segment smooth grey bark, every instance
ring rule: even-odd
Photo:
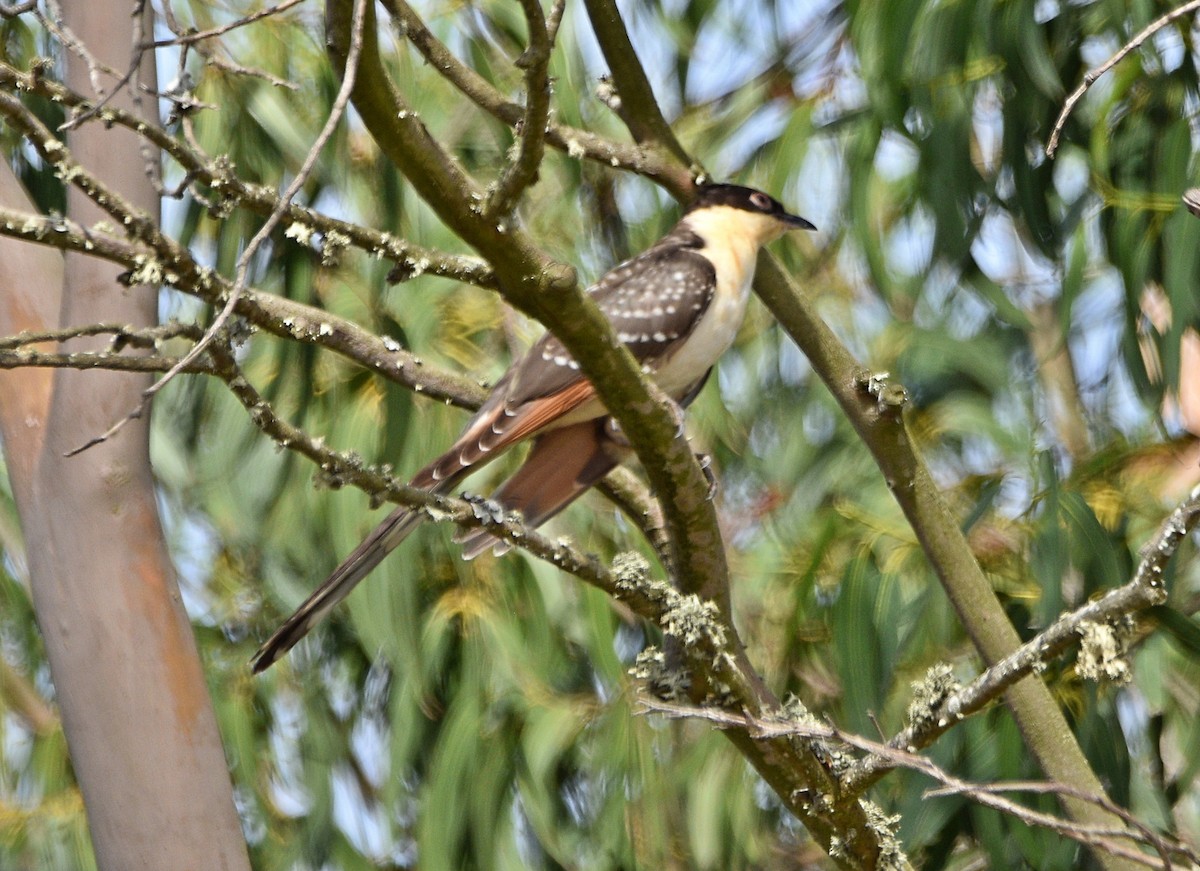
[[[229,774],[191,628],[182,604],[160,526],[149,459],[148,420],[133,421],[114,438],[69,459],[62,454],[101,433],[138,405],[147,376],[102,371],[6,372],[0,382],[0,427],[27,546],[33,601],[43,635],[70,755],[84,800],[98,866],[106,871],[137,869],[249,869],[248,855],[234,804]],[[0,261],[0,333],[100,322],[146,325],[156,320],[157,292],[153,287],[122,288],[117,281],[118,268],[94,259],[4,241]],[[158,197],[144,172],[142,155],[132,134],[91,122],[70,133],[69,145],[79,161],[148,213],[157,215]],[[113,3],[67,3],[67,23],[88,48],[117,70],[128,65],[132,35],[129,6]],[[105,216],[74,187],[68,195],[69,216],[89,226]],[[30,208],[6,165],[0,196],[7,204]],[[87,67],[72,55],[67,78],[80,91],[91,92]],[[64,350],[83,350],[104,340],[78,340]],[[153,64],[146,64],[141,74],[153,84]]]

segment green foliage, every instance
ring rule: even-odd
[[[1171,32],[1185,48],[1152,41],[1097,84],[1068,121],[1057,160],[1041,153],[1065,95],[1097,61],[1165,9],[1157,4],[916,1],[830,4],[808,14],[781,0],[732,4],[685,0],[630,9],[634,40],[686,149],[728,177],[768,188],[820,225],[821,235],[775,246],[783,262],[819,300],[824,317],[866,366],[891,372],[913,395],[909,423],[1018,629],[1030,636],[1062,611],[1130,578],[1140,546],[1176,496],[1159,443],[1166,431],[1181,452],[1196,444],[1159,405],[1163,390],[1179,386],[1181,336],[1199,323],[1200,222],[1180,210],[1178,197],[1194,180],[1196,72],[1186,21]],[[812,843],[726,740],[704,727],[638,715],[626,669],[652,636],[599,593],[521,553],[463,564],[446,525],[424,527],[277,669],[252,681],[245,664],[258,642],[379,519],[361,492],[314,489],[311,464],[268,445],[220,383],[177,380],[156,404],[154,459],[257,868],[797,868]],[[872,737],[902,728],[913,681],[941,661],[966,678],[980,665],[871,457],[791,343],[758,311],[688,417],[696,445],[715,456],[739,627],[767,683],[847,730]],[[1171,580],[1173,628],[1138,648],[1130,688],[1084,687],[1069,662],[1046,673],[1100,778],[1139,818],[1199,841],[1195,624],[1200,578],[1184,562]],[[318,305],[388,336],[434,364],[492,382],[538,328],[507,312],[491,293],[425,275],[388,287],[387,265],[350,251],[334,264],[279,230],[253,269],[256,288]],[[197,68],[198,142],[250,181],[286,185],[326,117],[337,87],[312,9],[245,27],[225,44],[235,61],[302,85],[295,92],[212,64]],[[451,442],[464,416],[304,345],[257,335],[243,349],[246,374],[280,415],[331,444],[409,474]],[[660,235],[675,212],[649,182],[550,151],[520,217],[543,248],[592,276]],[[928,778],[902,771],[882,781],[872,797],[901,818],[905,849],[927,867],[1071,867],[1082,860],[1076,843],[956,796],[927,800]],[[352,119],[328,146],[300,200],[439,250],[464,251]],[[0,806],[37,809],[33,824],[6,811],[0,823],[0,866],[71,867],[89,861],[58,732],[24,755],[5,749]],[[397,37],[385,42],[395,79],[439,142],[467,169],[490,180],[512,143],[512,133],[468,103]],[[421,4],[429,26],[484,77],[515,98],[522,84],[511,62],[525,44],[516,3]],[[1000,707],[967,721],[932,748],[931,759],[962,778],[981,781],[1036,778],[1017,727]],[[581,4],[569,3],[552,66],[556,118],[622,140],[622,125],[592,94],[600,68]],[[240,212],[219,218],[185,198],[168,227],[226,275],[262,219]],[[1057,337],[1074,356],[1072,391],[1092,448],[1087,456],[1070,455],[1049,369],[1035,355],[1033,308],[1050,304]],[[643,545],[607,502],[591,494],[552,526],[603,557]],[[3,577],[5,657],[38,684],[47,681],[24,589]],[[1165,385],[1146,373],[1137,340],[1143,290],[1160,285],[1175,317],[1149,338],[1162,362]],[[46,211],[62,194],[3,131],[1,142]],[[7,54],[28,61],[41,38],[18,22],[2,25]],[[209,3],[174,4],[201,28],[216,25]],[[1033,808],[1055,811],[1052,797],[1019,796]],[[192,312],[195,304],[167,295],[168,312]],[[730,75],[717,60],[742,58]]]

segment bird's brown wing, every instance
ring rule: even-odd
[[[690,333],[710,302],[716,274],[710,262],[695,249],[699,241],[689,234],[676,231],[645,252],[611,270],[588,291],[638,361],[652,367],[656,361],[668,357]],[[548,332],[511,368],[453,446],[415,477],[413,486],[430,487],[477,466],[516,443],[537,434],[595,399],[595,390],[581,373],[575,360],[558,339]],[[593,413],[598,417],[606,413],[597,402]]]
[[[450,449],[427,466],[412,479],[412,486],[428,489],[457,482],[469,471],[493,459],[509,447],[535,434],[594,398],[595,392],[590,382],[578,376],[555,392],[516,405],[507,401],[485,405]]]
[[[524,463],[490,498],[506,512],[519,511],[529,528],[536,528],[566,507],[623,461],[630,451],[610,417],[603,417],[551,430],[537,437]],[[463,545],[463,558],[472,559],[491,547],[497,555],[508,551],[511,546],[480,528],[461,533],[457,538]]]
[[[715,271],[712,265],[696,248],[698,242],[688,234],[676,231],[650,249],[611,270],[588,290],[613,327],[619,340],[627,346],[637,361],[652,368],[657,361],[669,356],[690,334],[708,306],[715,286]],[[549,396],[582,378],[575,360],[558,339],[547,332],[506,375],[506,400],[512,409],[532,400]]]

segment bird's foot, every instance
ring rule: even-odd
[[[707,500],[712,501],[715,497],[718,491],[718,482],[712,467],[712,456],[703,452],[696,452],[694,455],[703,473],[708,484],[708,488],[706,496]]]

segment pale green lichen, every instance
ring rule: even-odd
[[[650,564],[645,557],[635,551],[630,551],[617,554],[612,563],[612,570],[616,585],[619,589],[630,591],[638,589],[644,585],[649,579]]]
[[[646,686],[649,692],[658,698],[669,701],[687,700],[690,687],[690,675],[684,670],[669,663],[665,654],[659,647],[649,647],[639,653],[628,673],[633,678]]]
[[[1111,682],[1120,685],[1128,683],[1131,678],[1130,667],[1126,657],[1126,643],[1131,632],[1130,626],[1123,622],[1116,625],[1085,620],[1080,622],[1076,630],[1082,639],[1076,665],[1076,672],[1086,680]]]
[[[334,266],[339,263],[342,255],[352,241],[348,236],[336,230],[329,230],[324,233],[321,255],[323,266]]]
[[[663,616],[661,624],[665,634],[678,639],[688,646],[706,643],[718,648],[723,648],[726,643],[725,629],[719,621],[720,613],[714,602],[702,600],[697,594],[677,595]]]
[[[134,260],[135,264],[129,275],[129,285],[158,285],[162,283],[163,277],[163,266],[157,259],[143,255],[137,255]]]
[[[928,725],[934,718],[938,709],[947,698],[959,689],[960,684],[954,677],[952,667],[946,663],[937,663],[929,668],[922,678],[911,683],[912,699],[907,709],[907,721],[911,727],[920,729]]]
[[[312,228],[304,224],[297,222],[293,222],[285,231],[285,237],[293,239],[302,245],[307,245],[311,242],[314,232]]]
[[[881,807],[869,800],[863,799],[860,804],[866,814],[868,827],[875,834],[879,847],[877,863],[875,867],[880,871],[898,871],[911,867],[902,848],[896,829],[901,819],[900,815],[887,815]]]
[[[811,712],[795,694],[788,694],[783,701],[779,710],[779,718],[784,721],[796,724],[805,727],[823,727],[823,722]]]

